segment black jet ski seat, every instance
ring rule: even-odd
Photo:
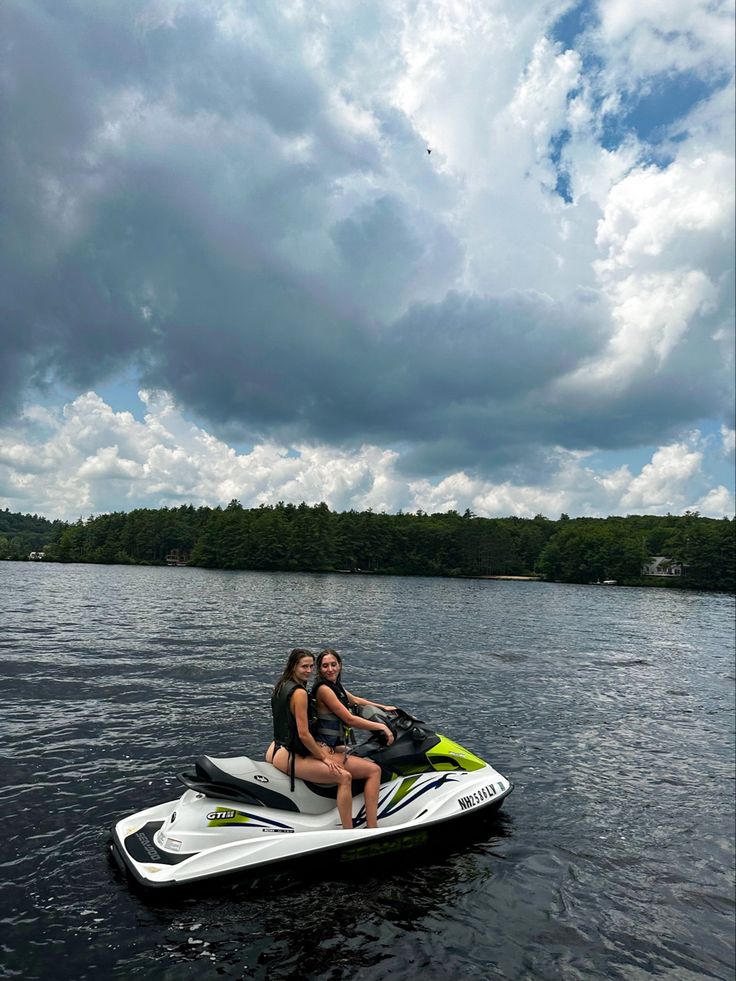
[[[335,808],[336,785],[319,785],[299,780],[295,782],[294,792],[290,788],[290,777],[269,764],[246,757],[215,758],[204,755],[195,760],[195,773],[180,772],[176,778],[187,787],[210,798],[227,800],[305,814],[321,814]],[[359,793],[362,788],[362,782],[354,781],[353,794]]]

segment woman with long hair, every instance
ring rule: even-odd
[[[353,695],[346,691],[341,682],[342,658],[334,649],[326,648],[317,657],[317,679],[310,692],[316,704],[317,718],[316,738],[320,742],[330,747],[334,757],[355,778],[366,780],[364,792],[367,828],[377,827],[377,803],[380,784],[380,767],[373,761],[352,755],[347,751],[351,727],[382,733],[389,745],[395,740],[392,731],[386,724],[362,718],[350,710],[357,705],[371,705],[386,711],[393,711],[395,707],[386,705]]]

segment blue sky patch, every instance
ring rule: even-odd
[[[569,130],[565,129],[554,135],[550,141],[549,158],[554,165],[557,172],[557,179],[555,189],[556,193],[567,203],[571,203],[573,199],[571,179],[568,171],[562,164],[562,155],[564,147],[569,141],[571,137]]]
[[[574,5],[556,21],[551,30],[551,38],[562,45],[566,49],[575,47],[575,42],[578,36],[591,26],[595,16],[593,3],[585,2]]]
[[[722,85],[722,79],[715,83],[706,81],[691,73],[684,73],[672,78],[661,77],[653,82],[649,90],[641,94],[638,100],[625,117],[627,126],[633,129],[639,139],[651,142],[659,142],[666,134],[666,129],[687,114],[700,102],[706,99]]]
[[[638,140],[655,145],[669,137],[668,129],[716,91],[724,84],[720,77],[717,82],[706,81],[693,73],[682,73],[676,76],[659,76],[651,81],[645,90],[628,94],[623,92],[621,110],[616,114],[610,114],[605,117],[601,143],[608,150],[616,149],[629,136],[634,135]],[[679,134],[680,140],[685,138],[684,134]]]

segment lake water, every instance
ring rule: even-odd
[[[734,978],[734,597],[719,594],[530,583],[297,574],[229,573],[184,569],[0,563],[0,668],[4,845],[0,854],[0,978],[133,978],[496,979]],[[345,655],[345,681],[353,692],[397,703],[487,759],[517,785],[494,823],[478,839],[456,825],[456,841],[436,853],[338,874],[327,865],[322,876],[220,882],[192,895],[143,896],[129,888],[105,855],[110,826],[121,816],[180,794],[174,775],[200,755],[262,754],[270,734],[269,693],[290,648],[334,646]]]

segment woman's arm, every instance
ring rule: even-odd
[[[387,725],[362,718],[353,714],[342,704],[333,691],[326,686],[321,686],[317,692],[317,701],[323,705],[346,725],[356,728],[385,733],[389,746],[393,741],[393,734]],[[377,704],[375,703],[368,703],[363,700],[357,704]],[[350,701],[355,700],[346,692]]]
[[[352,704],[363,705],[371,705],[385,711],[396,711],[396,706],[385,705],[374,701],[352,695],[346,690],[345,692]]]
[[[341,769],[340,765],[336,763],[328,748],[316,741],[310,732],[307,712],[308,700],[305,689],[296,688],[292,695],[290,708],[295,719],[299,738],[312,756],[328,765],[332,769]]]

